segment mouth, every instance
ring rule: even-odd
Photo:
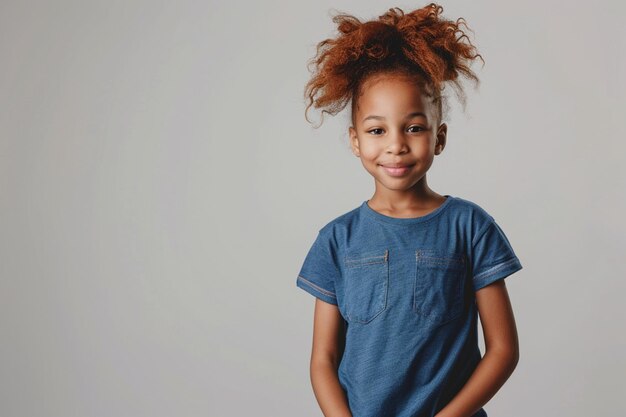
[[[379,164],[388,174],[395,177],[402,176],[409,172],[410,170],[414,165],[414,164],[409,165],[405,164],[390,164],[382,165],[384,164]]]

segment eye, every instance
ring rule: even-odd
[[[414,128],[421,129],[417,131],[412,131],[416,133],[420,131],[425,130],[423,127],[416,125],[409,127],[409,130]]]
[[[375,135],[376,135],[376,134],[372,132],[378,131],[382,131],[382,129],[380,128],[375,128],[370,130],[367,132]]]

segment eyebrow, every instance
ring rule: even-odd
[[[406,116],[406,120],[417,116],[421,116],[425,118],[427,118],[426,114],[425,114],[421,112],[414,112],[409,114]],[[376,115],[369,115],[362,120],[362,122],[364,122],[370,119],[385,120],[385,117]]]

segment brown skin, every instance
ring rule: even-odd
[[[424,97],[416,83],[406,76],[392,76],[383,74],[370,77],[365,81],[355,114],[355,126],[349,128],[352,151],[361,161],[364,167],[375,179],[375,193],[367,204],[373,209],[388,216],[401,218],[423,216],[437,208],[446,200],[427,186],[426,174],[432,165],[435,155],[441,154],[446,144],[447,125],[443,123],[436,128],[437,118],[435,107]],[[412,165],[410,171],[402,177],[395,177],[388,174],[382,166],[396,163]],[[363,120],[370,116],[378,116],[382,119]],[[416,112],[425,114],[409,116]]]
[[[345,345],[345,329],[342,317],[337,306],[316,298],[314,317],[313,345],[310,366],[311,381],[316,398],[325,417],[352,417],[346,395],[339,383],[337,371]]]
[[[388,216],[402,218],[424,216],[437,208],[446,200],[427,186],[426,174],[436,156],[442,153],[446,143],[447,125],[439,124],[439,118],[435,108],[413,80],[405,76],[384,74],[371,76],[363,85],[362,94],[358,99],[355,116],[355,125],[349,129],[352,150],[375,180],[375,193],[368,203],[371,208]],[[489,401],[511,375],[519,360],[519,345],[513,312],[504,280],[499,280],[475,292],[477,305],[485,339],[486,352],[471,376],[461,390],[435,417],[469,417]],[[325,417],[351,417],[346,396],[338,381],[337,369],[343,352],[345,332],[341,315],[337,306],[316,299],[312,357],[311,362],[311,378],[315,394]],[[411,164],[410,170],[401,177],[389,175],[382,166],[390,163]],[[376,119],[362,120],[371,115],[381,116]],[[424,113],[423,116],[407,116],[416,112]]]

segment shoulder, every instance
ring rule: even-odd
[[[493,218],[489,212],[481,205],[471,200],[460,197],[454,196],[454,206],[456,210],[467,216],[472,219],[485,222],[493,220]]]
[[[465,198],[454,196],[453,212],[460,222],[469,229],[470,235],[474,236],[487,228],[492,223],[495,221],[493,217],[484,206],[479,204],[474,201]]]
[[[320,235],[327,237],[336,237],[341,234],[346,232],[350,227],[357,219],[359,211],[359,207],[357,207],[332,219],[332,220],[326,222],[319,230]]]
[[[462,211],[466,214],[486,219],[490,219],[492,218],[485,208],[474,201],[461,197],[454,196],[455,208],[458,210]]]

